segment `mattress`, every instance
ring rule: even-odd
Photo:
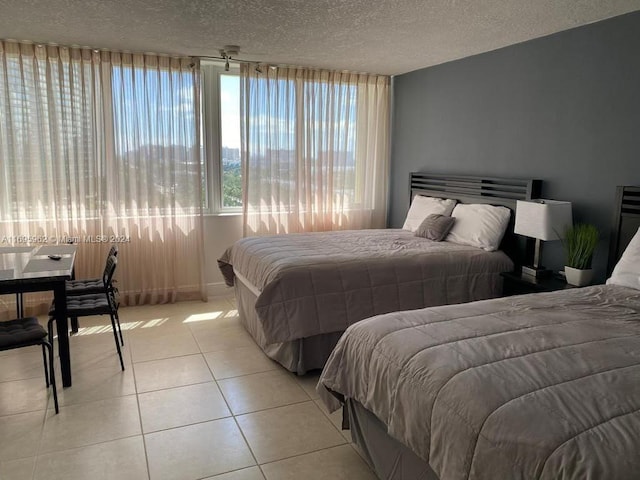
[[[267,343],[284,342],[329,333],[344,331],[349,325],[377,314],[495,297],[501,294],[502,282],[499,273],[513,269],[513,262],[502,252],[489,252],[473,247],[424,239],[404,230],[387,229],[309,233],[245,238],[230,247],[218,261],[228,285],[233,285],[237,274],[256,295],[255,311],[262,324]]]
[[[331,355],[319,380],[318,391],[330,410],[338,409],[344,399],[356,400],[385,424],[389,435],[406,446],[429,465],[440,480],[469,479],[638,479],[640,464],[640,290],[608,285],[513,297],[380,315],[351,326],[343,335]]]

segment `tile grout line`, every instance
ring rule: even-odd
[[[139,365],[148,363],[161,361],[166,360],[171,360],[180,358],[184,358],[193,356],[202,355],[201,351],[196,353],[192,353],[172,356],[154,359],[145,360],[136,362],[132,361],[132,365]]]
[[[231,416],[236,427],[240,434],[252,457],[255,465],[259,465],[256,457],[243,431],[238,422],[236,417],[233,412],[225,396],[216,379],[214,374],[203,353],[201,353],[206,364],[223,399],[227,408],[232,415]]]
[[[344,442],[340,444],[315,450],[301,454],[283,458],[271,462],[259,463],[237,419],[238,416],[246,415],[271,410],[282,407],[310,402],[320,411],[325,419],[335,428],[333,423],[316,404],[314,399],[310,395],[295,378],[293,379],[297,386],[306,395],[308,399],[301,401],[292,403],[240,414],[235,414],[230,406],[224,393],[218,382],[225,380],[244,377],[278,370],[278,368],[271,370],[267,370],[263,372],[252,372],[252,373],[218,379],[215,376],[205,357],[205,361],[217,385],[237,427],[242,436],[244,441],[248,448],[263,478],[268,479],[262,467],[263,465],[301,456],[336,447],[350,444],[339,431],[338,432]],[[233,350],[231,349],[223,349],[219,351]],[[203,358],[206,353],[201,351]],[[237,469],[232,471],[238,471],[243,469]],[[196,338],[196,343],[200,346]],[[222,473],[230,473],[231,471]]]
[[[2,415],[0,415],[0,418],[8,417],[25,414],[38,412],[43,410],[44,409],[32,409],[34,410],[16,411],[18,412],[9,413]],[[48,409],[48,405],[49,401],[47,398],[47,406],[45,406],[44,410],[49,410]]]
[[[292,455],[274,460],[270,461],[257,465],[261,467],[263,466],[272,464],[295,458],[320,452],[327,450],[348,446],[350,447],[350,445],[345,439],[345,442],[327,447],[315,449],[308,452],[303,453],[294,455]]]
[[[41,426],[39,439],[32,472],[32,479],[35,478],[37,461],[40,455],[44,438],[44,433],[49,413],[49,396],[52,400],[53,393],[51,384],[47,391],[47,402],[45,407],[43,421]],[[56,388],[57,390],[59,385],[63,390],[61,378],[59,384],[56,375],[56,371],[59,370],[59,355],[58,358],[58,362],[53,361],[54,368],[50,375],[53,375],[56,381]],[[59,408],[61,411],[64,406],[60,404],[62,398],[58,398],[59,402]],[[51,353],[55,352],[56,350],[52,339],[52,346]]]
[[[199,381],[191,383],[180,385],[169,386],[164,388],[159,388],[151,390],[148,390],[140,392],[136,391],[136,395],[143,395],[147,394],[160,392],[165,390],[169,390],[199,385],[210,383],[216,380],[212,378],[211,380],[203,381]]]
[[[301,400],[283,404],[264,408],[260,408],[256,410],[246,411],[248,412],[235,413],[234,414],[232,410],[232,416],[242,416],[251,414],[264,412],[278,408],[291,406],[309,402],[308,399]]]
[[[160,392],[165,390],[169,391],[191,386],[202,385],[213,382],[217,388],[228,411],[228,416],[221,417],[163,429],[148,433],[154,433],[201,424],[209,423],[232,417],[235,425],[253,459],[253,465],[216,473],[214,477],[246,469],[252,469],[255,465],[262,478],[267,479],[263,466],[317,453],[350,445],[350,451],[355,453],[359,461],[363,461],[361,457],[350,441],[342,435],[340,428],[332,421],[330,415],[325,412],[319,404],[319,400],[315,398],[311,394],[295,376],[290,378],[295,382],[296,386],[304,392],[305,400],[298,400],[281,404],[240,413],[234,413],[230,406],[230,404],[221,387],[228,380],[239,379],[255,375],[284,372],[290,373],[275,363],[273,369],[232,376],[219,379],[214,376],[212,368],[205,358],[206,354],[226,351],[231,352],[236,348],[224,348],[220,350],[204,351],[203,347],[204,343],[199,342],[194,329],[188,328],[198,349],[198,353],[146,360],[134,363],[131,337],[128,330],[125,334],[128,348],[127,356],[131,363],[127,368],[132,368],[132,375],[140,428],[140,433],[120,438],[106,440],[86,445],[82,445],[59,451],[57,452],[65,452],[136,437],[140,435],[143,441],[147,471],[147,478],[151,480],[150,463],[150,458],[147,451],[146,434],[143,429],[141,402],[140,396],[146,393]],[[307,403],[311,401],[315,408],[321,411],[321,417],[331,424],[340,434],[340,443],[322,448],[317,448],[303,453],[299,453],[263,463],[259,463],[253,450],[239,422],[239,417]],[[138,383],[135,365],[158,361],[189,357],[195,355],[201,355],[211,376],[210,380],[166,387],[138,393]],[[46,425],[48,408],[44,412],[45,416],[40,432],[38,448],[38,452],[33,460],[32,471],[32,480],[36,475],[37,460],[43,447],[44,433]],[[104,399],[100,398],[94,401],[108,400],[112,398],[126,397],[133,394],[110,396]],[[88,401],[82,401],[71,405],[65,405],[65,408],[86,403]],[[52,396],[49,394],[47,398],[47,407],[50,406]],[[175,320],[175,316],[171,314],[170,319]],[[201,478],[210,478],[210,474]],[[226,298],[227,302],[231,304],[230,300]],[[234,304],[230,308],[237,308]],[[57,453],[53,451],[46,454]],[[292,398],[290,395],[285,398]],[[293,397],[297,396],[297,392]]]
[[[91,443],[44,452],[43,449],[45,447],[44,436],[47,426],[47,422],[52,420],[51,416],[53,411],[52,403],[53,395],[51,389],[47,389],[45,394],[46,398],[44,409],[38,409],[8,413],[2,417],[8,417],[20,415],[40,413],[41,417],[37,435],[37,445],[34,453],[28,456],[17,458],[13,458],[10,460],[24,460],[28,459],[32,460],[31,471],[31,478],[36,477],[38,460],[42,456],[55,454],[61,452],[68,452],[135,437],[141,435],[144,443],[144,435],[142,431],[142,423],[139,399],[136,387],[135,370],[133,363],[131,348],[127,348],[131,345],[130,337],[125,330],[124,334],[127,342],[126,353],[123,350],[123,356],[131,362],[126,366],[133,369],[131,374],[133,378],[134,388],[134,392],[121,395],[109,395],[105,398],[80,401],[66,405],[60,405],[61,409],[66,409],[87,404],[92,402],[107,401],[113,399],[125,398],[130,396],[135,395],[138,409],[138,416],[140,424],[140,433]],[[5,381],[10,382],[35,380],[40,377],[33,376]],[[56,367],[52,373],[58,377],[59,359],[56,355],[57,360]],[[25,358],[30,353],[25,353]],[[146,444],[145,446],[145,457],[146,455]],[[59,380],[58,385],[62,384]]]
[[[324,451],[342,447],[349,447],[357,456],[359,460],[363,462],[368,469],[373,472],[368,465],[356,450],[353,448],[351,443],[346,441],[343,443],[327,447],[315,449],[307,452],[288,456],[274,460],[262,463],[257,463],[254,466],[260,469],[261,473],[266,480],[267,478],[262,467],[265,466],[300,457]],[[213,477],[209,476],[202,477],[197,480],[202,480],[210,478],[214,479],[218,476],[236,472],[254,467],[250,466],[227,471],[214,475]]]
[[[315,449],[310,451],[298,454],[285,457],[267,462],[260,463],[256,461],[258,466],[260,467],[264,465],[273,463],[292,458],[298,457],[317,452],[321,451],[346,445],[350,445],[351,441],[350,443],[339,431],[341,443],[327,447]],[[272,407],[268,409],[263,410],[259,411],[262,412],[279,408],[284,408],[290,406],[309,402],[315,406],[319,411],[320,409],[315,403],[314,399],[310,399],[294,404],[284,405],[276,407]],[[324,418],[331,426],[335,428],[335,426],[326,415],[322,414]],[[249,412],[251,413],[242,414],[236,416],[244,416],[259,412]],[[238,423],[241,432],[243,432],[241,428]],[[234,414],[234,420],[236,417]],[[264,471],[263,474],[264,477]]]
[[[258,410],[235,414],[232,411],[229,407],[228,403],[221,390],[220,392],[230,414],[221,417],[198,421],[190,423],[178,425],[146,432],[142,431],[142,435],[148,435],[177,429],[207,423],[214,422],[218,420],[228,419],[234,417],[243,416],[258,413],[260,413],[279,408],[302,404],[305,403],[313,402],[313,400],[303,400],[291,403],[269,407]],[[333,427],[338,428],[331,422],[330,422]],[[216,383],[214,381],[206,383]],[[183,387],[174,387],[178,389]],[[103,441],[98,443],[104,443]],[[327,418],[327,420],[331,420]]]
[[[59,450],[54,450],[46,452],[40,452],[37,456],[41,456],[57,454],[82,449],[89,447],[93,447],[104,444],[116,442],[122,440],[133,438],[143,435],[141,434],[134,434],[102,441],[81,445],[76,446]]]
[[[38,441],[38,445],[34,457],[32,468],[31,479],[35,480],[35,477],[37,468],[38,459],[40,455],[40,451],[42,447],[43,437],[44,439],[44,432],[48,415],[48,408],[45,408]],[[54,372],[52,373],[55,377],[55,368],[56,364],[54,362]],[[60,404],[59,408],[61,409],[62,407]],[[47,404],[48,407],[48,401]]]
[[[275,369],[263,370],[255,372],[242,374],[234,376],[227,377],[221,378],[217,378],[214,376],[215,381],[220,381],[232,379],[245,377],[258,374],[276,371],[278,371],[278,368],[273,368]],[[206,362],[206,357],[205,360]],[[212,374],[213,376],[213,371]]]
[[[149,461],[149,454],[148,456],[146,441],[142,419],[142,413],[141,411],[139,395],[137,387],[137,382],[135,369],[133,365],[132,350],[131,346],[129,345],[130,339],[128,339],[127,342],[129,346],[130,354],[132,363],[131,365],[134,384],[134,388],[136,397],[136,402],[138,410],[138,416],[140,424],[140,430],[143,444],[143,448],[145,455],[145,462],[147,473],[147,479],[150,480],[151,475]]]
[[[348,429],[343,430],[340,426],[339,428],[332,420],[331,417],[332,413],[327,413],[322,407],[318,406],[318,403],[316,402],[321,400],[319,399],[313,399],[313,401],[316,406],[330,422],[339,432],[344,437],[343,431],[351,431]],[[350,441],[349,441],[348,443],[354,443]]]
[[[199,382],[192,384],[182,385],[146,392],[141,392],[136,395],[144,395],[148,393],[154,393],[169,390],[174,390],[197,385],[202,385],[210,383],[214,383],[222,397],[229,412],[229,415],[225,415],[220,417],[206,420],[198,421],[186,424],[169,427],[146,432],[143,431],[143,434],[151,434],[175,429],[190,426],[201,424],[232,417],[241,416],[272,410],[278,408],[311,402],[315,403],[315,399],[309,398],[280,405],[277,405],[239,413],[234,413],[223,391],[220,386],[218,381],[214,379],[206,382]],[[308,393],[300,387],[299,388],[309,397]],[[262,374],[266,372],[258,372]]]

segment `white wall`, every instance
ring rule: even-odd
[[[223,278],[217,266],[217,260],[228,247],[242,237],[242,215],[205,215],[204,220],[205,268],[205,280],[209,296],[214,296],[228,294],[232,294],[232,289],[225,286]]]

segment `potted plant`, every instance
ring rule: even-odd
[[[598,242],[600,234],[598,230],[594,225],[588,224],[576,224],[568,229],[565,233],[565,237],[563,243],[566,255],[565,275],[567,283],[578,286],[584,286],[589,284],[593,278],[592,261],[594,252]]]

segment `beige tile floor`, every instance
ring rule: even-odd
[[[0,480],[46,479],[217,480],[339,479],[368,480],[376,478],[350,442],[349,433],[340,431],[340,413],[328,414],[314,393],[318,375],[294,376],[266,357],[239,324],[233,298],[221,298],[205,302],[188,302],[169,305],[122,308],[121,313],[125,343],[125,373],[120,369],[107,316],[81,319],[81,332],[71,338],[73,387],[59,390],[60,414],[54,415],[52,398],[45,388],[39,348],[0,352]]]

